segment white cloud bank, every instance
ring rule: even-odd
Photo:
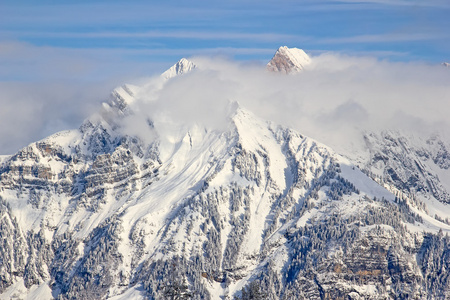
[[[450,134],[450,70],[439,65],[429,65],[422,63],[394,63],[367,57],[353,57],[334,54],[324,54],[313,58],[313,63],[301,73],[290,76],[266,72],[262,65],[248,65],[219,59],[197,58],[192,59],[200,67],[196,71],[171,80],[149,100],[143,95],[141,101],[147,105],[139,108],[140,113],[147,114],[148,118],[155,119],[162,113],[180,123],[202,123],[207,127],[224,128],[227,106],[230,101],[236,101],[262,118],[291,127],[300,132],[332,146],[341,146],[346,143],[354,143],[362,130],[398,129],[426,136],[438,132],[442,137]]]
[[[239,63],[216,58],[192,58],[199,67],[196,71],[171,80],[149,98],[148,94],[143,94],[135,122],[128,120],[127,128],[133,128],[138,135],[152,134],[142,127],[148,126],[145,118],[158,118],[162,114],[180,123],[201,123],[208,127],[223,128],[229,101],[236,101],[261,117],[293,128],[302,133],[313,137],[327,144],[333,145],[352,142],[359,130],[400,129],[427,134],[437,131],[442,135],[450,134],[450,70],[439,65],[429,65],[422,63],[394,63],[367,57],[353,57],[327,53],[313,57],[313,63],[304,71],[292,77],[267,72],[262,65]],[[2,95],[2,109],[0,117],[0,152],[5,153],[18,147],[21,141],[29,140],[33,137],[40,138],[43,132],[49,133],[54,125],[63,122],[66,126],[75,124],[69,120],[85,113],[81,108],[98,102],[87,101],[84,97],[96,95],[101,99],[107,98],[106,94],[102,97],[95,93],[81,93],[77,103],[73,96],[64,98],[61,91],[52,94],[51,89],[36,87],[35,91],[21,91],[22,95]],[[16,109],[19,105],[27,108],[21,113]],[[52,121],[45,121],[52,117]],[[73,91],[67,94],[74,95]]]

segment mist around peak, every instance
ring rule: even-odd
[[[326,53],[310,57],[310,62],[301,72],[288,76],[280,76],[266,70],[264,64],[252,64],[214,57],[193,57],[188,60],[196,67],[194,72],[183,72],[183,76],[178,76],[162,81],[160,75],[138,81],[133,106],[134,116],[126,119],[127,133],[148,136],[147,121],[152,119],[156,128],[159,120],[170,120],[179,124],[197,124],[212,129],[225,129],[229,120],[226,112],[229,103],[235,101],[261,118],[290,127],[331,146],[336,146],[353,143],[361,130],[399,129],[427,135],[436,132],[443,136],[449,133],[450,97],[450,71],[439,65],[431,65],[419,62],[401,63],[382,61],[372,57],[347,56],[334,53]],[[69,91],[67,96],[60,96],[57,106],[53,105],[55,98],[35,95],[34,99],[11,97],[9,93],[3,96],[0,140],[9,142],[1,145],[3,155],[14,147],[21,147],[34,140],[44,137],[43,132],[49,134],[63,129],[78,128],[81,122],[79,118],[65,119],[66,114],[77,115],[86,114],[87,102],[79,98],[79,105],[74,105],[74,97]],[[31,111],[48,106],[49,110],[41,109],[39,114],[16,114],[13,121],[9,112],[14,111],[17,101],[23,102]],[[79,97],[99,95],[98,87],[85,86]],[[21,138],[11,139],[10,124],[18,124],[15,128],[20,128]],[[53,132],[48,127],[64,122],[64,126],[56,126]],[[87,106],[94,107],[95,102],[90,101]],[[52,124],[42,121],[53,118]],[[98,102],[106,99],[97,96]]]
[[[395,63],[379,60],[369,57],[354,57],[328,53],[313,57],[310,64],[301,72],[290,76],[282,76],[266,71],[263,66],[250,65],[234,61],[214,58],[198,57],[190,59],[199,67],[194,71],[169,80],[163,84],[159,90],[153,91],[152,99],[147,98],[149,89],[138,95],[139,113],[150,119],[166,118],[181,124],[192,124],[196,123],[211,129],[226,128],[228,117],[226,112],[230,101],[235,101],[261,118],[293,128],[302,133],[334,146],[357,142],[360,131],[371,130],[397,129],[427,135],[436,132],[445,135],[449,127],[448,116],[450,112],[448,101],[450,93],[448,83],[450,79],[450,72],[438,65],[434,66],[421,63]]]

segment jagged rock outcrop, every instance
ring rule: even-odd
[[[437,136],[433,136],[424,141],[415,139],[394,131],[385,131],[378,134],[374,133],[366,134],[364,137],[370,157],[363,167],[371,176],[388,185],[394,187],[399,191],[410,194],[420,194],[425,195],[429,194],[438,200],[445,203],[450,203],[450,194],[441,182],[438,174],[449,171],[450,161],[450,154],[447,145]]]

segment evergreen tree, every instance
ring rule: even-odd
[[[252,300],[263,299],[267,299],[267,295],[263,292],[261,290],[259,282],[255,281],[252,281],[252,282],[242,288],[241,295],[240,297],[236,296],[234,300]]]
[[[194,295],[190,292],[185,278],[183,276],[183,281],[180,283],[176,277],[176,273],[178,273],[175,269],[176,265],[172,263],[172,283],[165,287],[164,292],[164,299],[177,300],[186,299],[190,299]]]

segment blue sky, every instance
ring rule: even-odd
[[[223,55],[242,60],[267,61],[281,44],[301,48],[312,54],[328,51],[342,52],[353,55],[367,55],[397,61],[412,61],[417,60],[437,63],[450,60],[450,4],[446,1],[427,0],[423,1],[396,0],[328,1],[154,1],[15,1],[1,0],[0,5],[0,61],[10,70],[1,73],[0,80],[21,80],[50,76],[53,71],[58,79],[64,71],[73,68],[74,76],[83,75],[91,78],[102,77],[101,70],[110,62],[116,62],[124,72],[138,74],[162,70],[183,56],[202,55]],[[65,69],[47,70],[47,75],[32,68],[51,61],[44,57],[53,55],[59,64],[68,64],[57,60],[73,60],[79,67],[66,66]],[[24,60],[20,53],[25,56],[29,69],[23,66]],[[33,52],[38,53],[37,57],[33,57]],[[106,67],[110,74],[112,68]]]
[[[63,129],[75,128],[106,99],[112,88],[135,79],[161,73],[183,57],[200,56],[218,56],[262,65],[268,62],[278,47],[284,45],[301,48],[314,57],[327,52],[354,57],[368,57],[381,61],[434,65],[450,60],[450,4],[448,0],[352,0],[310,1],[268,0],[190,1],[173,0],[159,1],[50,1],[0,0],[0,132],[0,153],[12,153],[26,144]]]

